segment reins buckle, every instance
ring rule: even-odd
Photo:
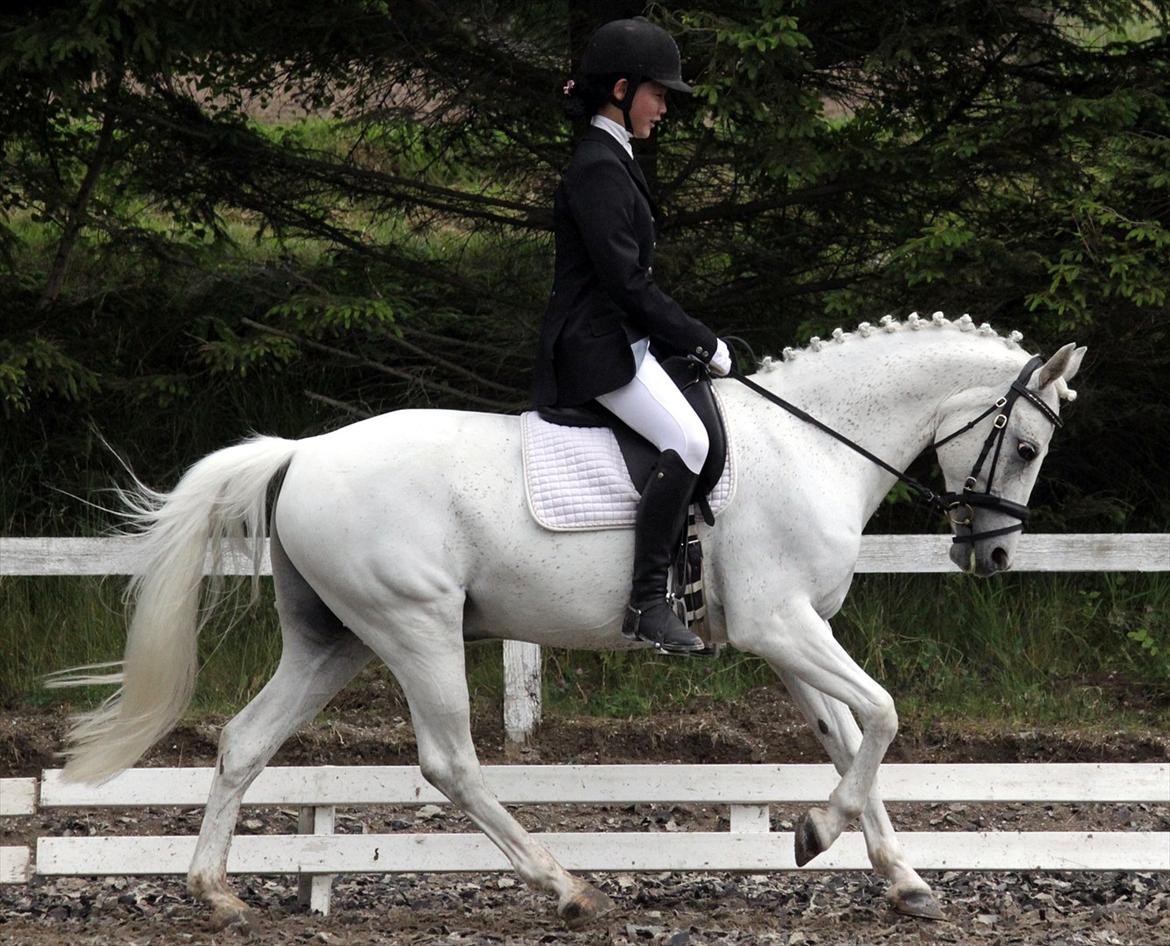
[[[1007,426],[1008,418],[1006,414],[1000,413],[995,419],[993,423],[993,427],[998,430],[1001,430]]]

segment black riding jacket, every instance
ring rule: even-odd
[[[692,354],[707,363],[715,352],[718,339],[705,325],[690,316],[654,283],[652,266],[656,234],[655,208],[639,166],[606,130],[591,126],[580,142],[556,190],[554,208],[556,251],[554,286],[544,315],[532,392],[536,407],[577,405],[621,387],[633,378],[636,368],[631,343],[648,335],[659,352]]]

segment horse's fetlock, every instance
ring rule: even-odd
[[[188,893],[196,899],[205,900],[213,891],[226,889],[226,873],[221,877],[209,877],[201,872],[192,872],[187,875],[186,886]]]
[[[822,826],[835,837],[860,817],[864,809],[865,802],[854,798],[839,785],[830,795],[828,809],[825,813],[826,817],[822,822]]]

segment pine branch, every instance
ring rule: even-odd
[[[291,340],[304,347],[323,352],[372,370],[431,389],[492,410],[510,413],[524,409],[528,404],[523,401],[506,402],[483,397],[422,376],[418,374],[391,366],[293,333],[260,323],[248,318],[242,318],[241,323],[258,330]]]

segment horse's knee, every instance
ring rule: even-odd
[[[896,706],[892,697],[883,689],[878,688],[878,696],[869,699],[863,720],[864,731],[868,734],[872,733],[874,737],[885,743],[891,742],[897,734],[899,723]]]

